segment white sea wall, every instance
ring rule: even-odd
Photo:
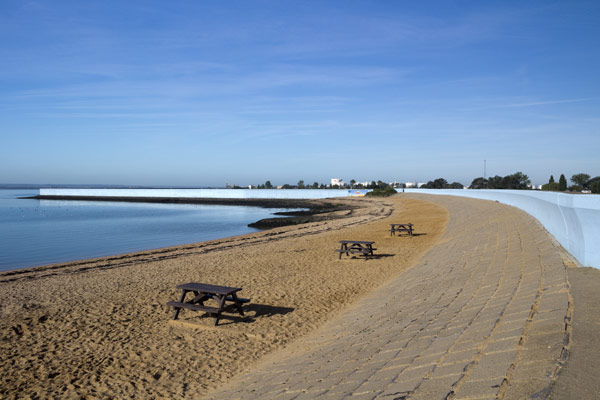
[[[40,188],[40,195],[45,196],[82,196],[105,197],[146,197],[177,198],[219,198],[252,199],[316,199],[365,195],[364,194],[370,190],[346,189],[95,189],[55,188]]]
[[[559,243],[577,259],[582,265],[600,268],[600,195],[569,194],[528,190],[471,190],[449,189],[445,190],[427,189],[405,189],[405,192],[441,195],[452,195],[496,201],[519,208],[536,218],[556,239]]]

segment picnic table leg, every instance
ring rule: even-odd
[[[216,296],[219,303],[219,310],[215,316],[215,321],[214,325],[217,326],[221,315],[221,311],[224,309],[226,297],[225,295],[219,295],[217,296]]]
[[[179,317],[178,316],[181,309],[182,308],[176,307],[175,308],[173,319],[175,320]],[[179,302],[182,303],[184,302],[185,296],[187,292],[187,290],[182,290],[182,294]]]
[[[344,244],[342,244],[340,250],[338,260],[340,260],[343,252],[344,252],[345,248],[347,251],[346,245]],[[346,250],[346,255],[348,255],[348,254]]]
[[[232,298],[234,302],[234,304],[236,308],[243,317],[244,315],[243,310],[240,302],[239,301],[236,293],[232,293]]]

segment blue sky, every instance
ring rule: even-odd
[[[483,174],[483,159],[487,160],[487,174],[502,176],[522,170],[536,183],[581,172],[600,176],[600,1],[327,1],[21,1],[5,0],[0,3],[0,183],[40,183],[222,186],[227,182],[242,185],[264,183],[328,182],[333,176],[348,180],[426,181],[441,177],[466,184]]]

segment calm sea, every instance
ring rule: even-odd
[[[272,213],[282,210],[239,206],[133,203],[19,199],[19,197],[39,195],[37,190],[0,190],[0,270],[9,270],[126,253],[228,237],[258,231],[246,225],[263,218],[272,217]]]

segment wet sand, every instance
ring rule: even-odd
[[[56,398],[76,397],[99,398],[196,398],[240,372],[250,370],[263,357],[310,333],[368,294],[412,266],[438,241],[444,230],[448,215],[444,207],[426,201],[396,197],[385,199],[343,199],[338,202],[363,207],[338,212],[345,218],[274,229],[253,234],[196,244],[19,271],[0,273],[0,344],[2,375],[0,379],[0,395],[5,397]],[[178,321],[171,321],[172,311],[164,303],[178,298],[177,284],[191,281],[242,287],[241,296],[251,298],[244,318],[233,315],[214,327],[212,318],[203,317],[201,313],[183,310]],[[375,240],[379,257],[372,260],[338,259],[335,250],[340,239]],[[419,235],[407,238],[389,237],[388,229],[391,222],[413,222]]]

